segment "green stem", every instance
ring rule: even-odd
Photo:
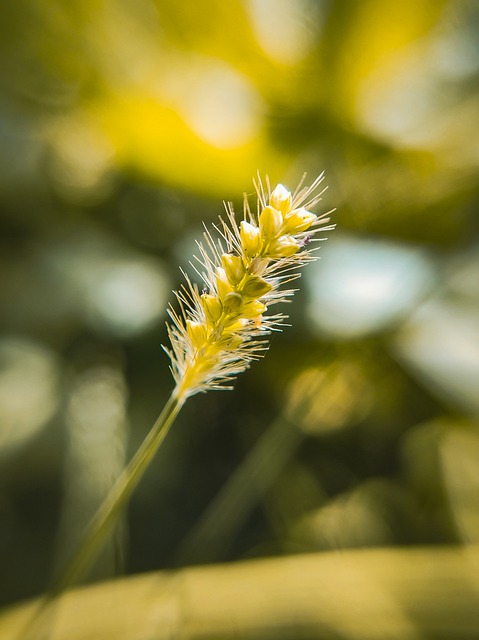
[[[46,638],[45,632],[48,633],[48,621],[47,616],[51,614],[51,604],[67,589],[75,585],[86,573],[96,558],[107,538],[113,529],[121,512],[125,506],[166,436],[185,401],[185,397],[179,397],[176,389],[171,395],[155,423],[135,454],[123,471],[88,526],[82,541],[68,563],[45,596],[40,602],[32,617],[28,622],[20,637],[24,640],[37,640]]]
[[[59,577],[54,583],[49,594],[50,598],[54,598],[65,590],[79,581],[91,566],[113,528],[121,512],[125,506],[164,439],[184,403],[172,394],[143,442],[114,485],[89,525],[82,542]]]

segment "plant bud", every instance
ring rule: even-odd
[[[240,346],[244,340],[240,335],[236,334],[225,334],[219,341],[218,343],[220,347],[226,350],[234,350]]]
[[[241,318],[232,319],[228,322],[226,324],[228,332],[236,332],[244,330],[248,323],[247,319],[243,317],[239,317]],[[243,315],[243,309],[247,307],[251,303],[246,303],[241,310],[241,314]]]
[[[245,274],[245,270],[242,258],[240,256],[236,256],[229,254],[223,254],[221,257],[222,264],[227,277],[231,285],[235,286],[239,284]]]
[[[285,187],[281,184],[278,184],[272,192],[270,196],[269,202],[271,206],[278,210],[284,215],[288,212],[291,206],[292,200],[291,192]]]
[[[243,304],[243,297],[241,294],[234,292],[229,292],[225,297],[223,303],[224,309],[226,313],[232,314],[237,313],[240,311]]]
[[[197,349],[201,348],[205,344],[207,337],[207,333],[205,325],[199,322],[195,321],[187,320],[186,323],[187,327],[187,331],[192,343]]]
[[[243,220],[240,224],[240,234],[243,250],[248,257],[254,257],[260,251],[261,245],[261,237],[259,228]]]
[[[267,309],[266,305],[262,303],[258,300],[252,300],[244,305],[242,312],[242,315],[246,318],[254,318],[263,314]]]
[[[245,281],[242,287],[242,291],[243,295],[247,297],[256,299],[261,297],[269,292],[273,288],[271,284],[259,276],[249,276]]]
[[[202,294],[201,299],[203,308],[208,321],[209,321],[213,324],[217,322],[222,314],[223,308],[221,301],[218,297],[208,294]]]
[[[219,266],[216,271],[216,281],[217,289],[219,297],[223,300],[227,294],[233,291],[233,288],[228,281],[226,273],[224,269]]]
[[[293,234],[302,232],[307,230],[313,223],[317,219],[316,215],[308,211],[303,207],[292,211],[285,216],[283,230]]]
[[[268,257],[275,258],[285,258],[293,255],[298,252],[301,247],[294,239],[292,236],[286,235],[281,237],[270,245],[268,253]]]
[[[264,238],[270,239],[276,237],[279,233],[282,226],[283,220],[281,212],[270,206],[266,206],[263,210],[260,215],[259,223],[261,232]]]

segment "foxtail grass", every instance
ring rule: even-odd
[[[304,186],[305,176],[293,193],[280,183],[272,189],[267,178],[264,184],[259,177],[255,182],[257,201],[253,210],[245,196],[242,219],[238,221],[232,205],[226,204],[226,216],[210,229],[205,230],[202,242],[197,242],[198,252],[191,263],[199,279],[197,284],[184,272],[184,283],[175,294],[177,304],[168,308],[169,320],[167,324],[170,346],[164,348],[170,359],[175,386],[163,410],[142,444],[123,472],[86,530],[83,541],[43,601],[37,620],[58,595],[81,580],[91,566],[144,473],[155,455],[186,400],[197,393],[218,389],[231,389],[232,381],[268,350],[268,335],[281,329],[288,317],[282,312],[274,312],[275,305],[289,301],[294,292],[290,284],[301,276],[301,267],[316,259],[318,232],[331,230],[329,212],[318,216],[312,210],[321,199],[323,178],[322,173],[308,186]]]

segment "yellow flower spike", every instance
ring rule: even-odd
[[[295,254],[300,250],[301,246],[291,235],[285,235],[274,241],[269,245],[268,252],[268,257],[276,259],[291,257]]]
[[[267,206],[262,210],[259,220],[259,225],[262,236],[266,239],[271,239],[276,237],[280,232],[283,222],[283,218],[281,212],[271,206]]]
[[[171,323],[168,327],[171,349],[166,351],[170,355],[176,386],[172,396],[180,403],[202,390],[230,388],[230,380],[248,367],[251,362],[261,356],[266,348],[264,336],[281,326],[286,316],[280,313],[269,313],[270,306],[288,300],[294,291],[282,286],[298,277],[302,266],[314,260],[315,245],[309,245],[306,240],[320,229],[324,231],[332,228],[318,222],[328,223],[327,213],[316,219],[310,211],[320,198],[319,186],[322,180],[321,175],[309,186],[299,185],[293,195],[281,184],[271,190],[260,182],[255,184],[258,196],[258,207],[252,208],[246,202],[241,222],[237,221],[232,205],[227,205],[227,219],[220,221],[217,238],[212,232],[205,231],[205,243],[199,243],[198,272],[203,281],[200,285],[189,281],[176,295],[180,306],[180,313],[170,308]],[[203,324],[207,335],[195,323]],[[200,350],[196,347],[203,339],[204,343]]]
[[[260,298],[270,292],[273,288],[272,284],[268,282],[264,279],[262,277],[253,275],[246,278],[241,288],[241,292],[245,297],[250,298],[256,299]]]
[[[278,184],[272,192],[269,199],[269,204],[274,208],[279,211],[284,215],[290,210],[292,202],[292,196],[290,191],[285,187],[281,184]]]
[[[222,264],[228,280],[232,286],[237,286],[243,278],[245,274],[245,269],[243,259],[239,256],[228,254],[223,254],[221,257]]]
[[[252,258],[258,254],[261,248],[262,242],[261,236],[259,228],[243,220],[240,224],[240,237],[242,246],[245,256]]]
[[[313,223],[317,220],[317,216],[311,212],[307,211],[305,207],[301,207],[301,208],[290,211],[285,217],[282,231],[290,234],[303,232],[309,229]]]
[[[207,337],[207,331],[205,325],[199,322],[195,321],[187,320],[186,322],[188,334],[195,348],[200,349],[205,345]]]
[[[221,301],[218,297],[208,294],[201,294],[201,302],[207,319],[210,323],[214,325],[218,321],[222,314],[223,310],[223,306]]]

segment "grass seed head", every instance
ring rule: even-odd
[[[186,276],[186,284],[175,294],[180,308],[179,312],[170,306],[168,330],[171,348],[165,348],[171,360],[171,367],[176,385],[174,394],[181,401],[201,391],[231,388],[231,380],[245,369],[268,348],[264,336],[279,328],[285,319],[286,315],[268,313],[271,306],[290,297],[294,291],[283,287],[300,276],[299,268],[316,258],[309,242],[318,230],[329,230],[329,214],[317,215],[311,211],[321,197],[322,174],[308,187],[302,187],[303,181],[293,193],[280,183],[271,192],[268,179],[265,186],[259,178],[255,185],[258,199],[257,214],[253,214],[245,198],[243,218],[238,224],[232,205],[228,204],[226,219],[220,219],[220,225],[215,227],[216,235],[209,231],[205,231],[203,243],[198,243],[197,271],[201,277],[203,293],[199,293],[198,286]]]

